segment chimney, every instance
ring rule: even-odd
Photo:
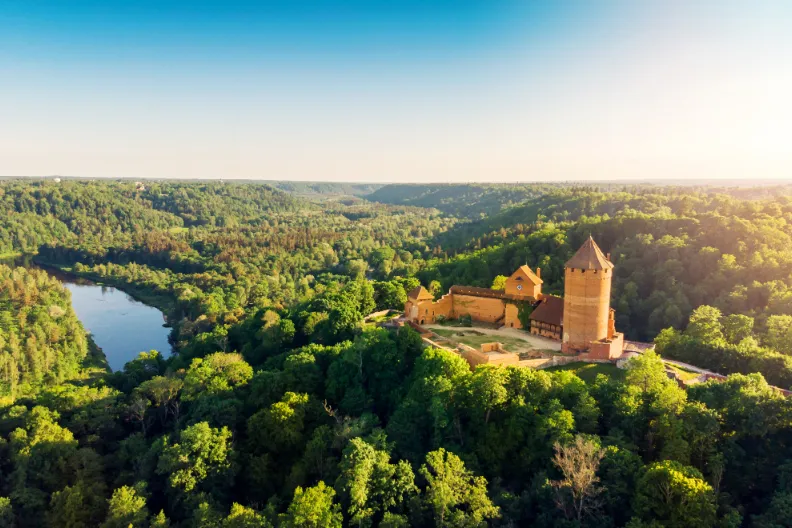
[[[541,268],[538,268],[537,266],[535,274],[538,278],[541,278]]]
[[[610,262],[611,260],[611,254],[609,251],[606,255],[606,260]]]

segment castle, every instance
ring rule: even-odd
[[[521,266],[507,279],[504,290],[452,285],[449,292],[436,301],[424,287],[420,286],[409,292],[404,311],[404,318],[419,325],[433,323],[443,319],[450,319],[468,316],[473,320],[491,323],[511,328],[523,328],[527,323],[531,334],[561,341],[561,353],[579,355],[592,359],[615,359],[621,356],[624,346],[624,335],[616,331],[614,319],[615,312],[610,306],[611,284],[614,266],[590,236],[565,266],[564,298],[542,294],[541,270],[532,271],[527,265]]]

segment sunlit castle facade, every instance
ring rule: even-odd
[[[593,239],[589,238],[565,265],[565,279],[563,311],[562,353],[589,353],[595,356],[610,359],[621,356],[623,348],[623,335],[615,330],[615,312],[610,306],[611,286],[614,266],[608,257],[604,255]]]
[[[444,319],[454,319],[469,315],[472,320],[486,322],[514,328],[523,328],[518,315],[520,304],[533,305],[541,299],[541,281],[539,268],[535,273],[527,266],[521,266],[507,279],[504,290],[497,290],[466,286],[452,286],[449,292],[436,301],[426,289],[420,286],[408,293],[408,300],[405,306],[405,317],[418,324],[431,324]]]
[[[404,311],[405,318],[417,324],[432,324],[442,320],[469,316],[472,320],[490,323],[510,328],[524,328],[526,323],[531,334],[561,341],[563,354],[584,354],[593,359],[614,359],[621,356],[624,344],[623,335],[615,331],[614,310],[610,308],[611,284],[614,266],[590,237],[565,265],[565,285],[563,298],[542,294],[541,269],[534,271],[526,265],[519,268],[507,279],[504,290],[452,285],[449,292],[436,301],[424,287],[420,286],[409,292]]]

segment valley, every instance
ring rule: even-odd
[[[317,513],[328,526],[447,526],[431,498],[452,485],[460,497],[445,505],[459,526],[556,526],[569,522],[559,449],[595,454],[598,509],[573,526],[643,526],[656,519],[684,516],[703,526],[765,526],[782,515],[792,419],[792,334],[792,192],[785,186],[751,189],[643,185],[365,186],[209,182],[0,180],[0,253],[19,256],[0,267],[0,431],[8,448],[0,451],[0,519],[17,526],[56,526],[61,519],[78,519],[76,526],[238,526],[306,526],[301,519]],[[561,294],[593,308],[564,323],[561,311],[536,312],[542,303],[562,303]],[[680,498],[658,513],[655,482],[666,482]],[[608,344],[607,363],[582,363],[593,344]],[[591,281],[607,268],[611,288],[588,291]],[[588,247],[600,267],[578,264],[581,249]],[[569,283],[570,269],[589,274]],[[569,345],[561,335],[571,330],[576,336]],[[624,334],[623,349],[610,344]]]

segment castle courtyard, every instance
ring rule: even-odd
[[[445,326],[446,325],[432,324],[424,325],[425,328],[451,341],[455,341],[478,349],[484,343],[493,342],[501,342],[507,351],[519,354],[529,354],[538,356],[542,354],[556,354],[561,352],[561,345],[559,341],[530,334],[526,331],[508,327],[494,328],[485,324],[475,324],[471,327]]]

